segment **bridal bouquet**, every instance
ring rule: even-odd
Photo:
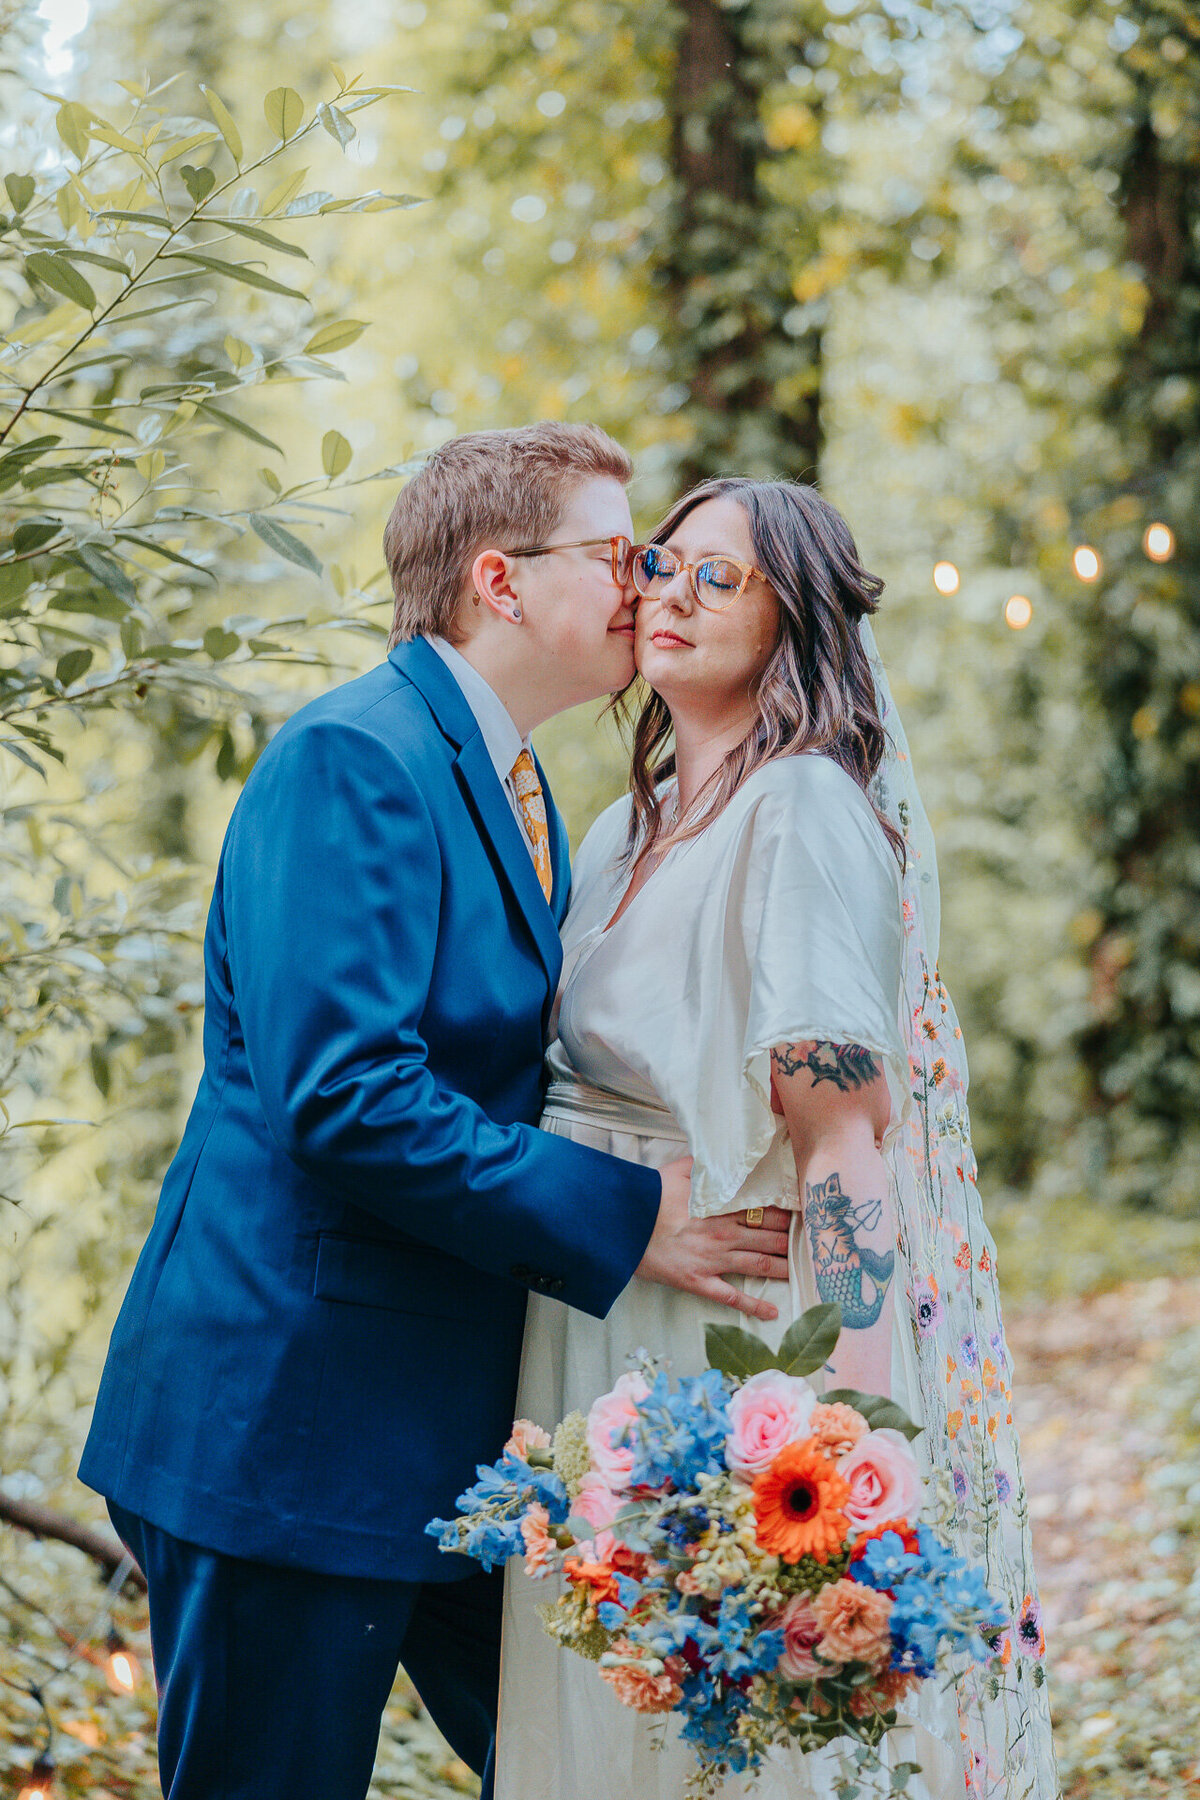
[[[958,1656],[985,1661],[1007,1618],[977,1572],[954,1554],[922,1518],[923,1483],[909,1443],[919,1429],[889,1400],[844,1389],[818,1396],[806,1378],[828,1359],[840,1330],[839,1307],[814,1307],[790,1328],[777,1357],[747,1331],[715,1324],[707,1332],[708,1369],[677,1381],[645,1356],[584,1414],[573,1413],[550,1434],[519,1420],[502,1455],[457,1502],[460,1516],[428,1525],[443,1550],[465,1552],[489,1568],[519,1554],[534,1578],[561,1571],[563,1591],[542,1610],[546,1629],[559,1644],[592,1659],[620,1702],[646,1714],[677,1714],[699,1760],[694,1793],[710,1792],[728,1773],[755,1773],[770,1745],[790,1743],[805,1752],[842,1737],[872,1747],[896,1721],[896,1704]]]

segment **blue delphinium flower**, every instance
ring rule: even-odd
[[[946,1620],[946,1613],[936,1589],[925,1581],[910,1577],[902,1583],[897,1593],[889,1621],[892,1642],[896,1652],[895,1666],[925,1678],[934,1672],[938,1647]]]
[[[479,1561],[486,1572],[502,1564],[512,1556],[520,1553],[524,1547],[519,1522],[484,1518],[475,1523],[470,1524],[461,1547],[465,1553]]]
[[[632,1444],[634,1455],[630,1483],[635,1486],[693,1488],[700,1474],[716,1475],[725,1472],[724,1447],[730,1428],[727,1406],[729,1395],[726,1379],[718,1369],[707,1369],[699,1377],[684,1378],[673,1390],[665,1372],[659,1372],[649,1393],[637,1405],[637,1419],[627,1428],[622,1441]]]
[[[852,1562],[848,1571],[851,1578],[862,1584],[877,1590],[894,1589],[901,1580],[922,1567],[922,1558],[906,1551],[901,1536],[890,1530],[868,1543],[862,1557]]]

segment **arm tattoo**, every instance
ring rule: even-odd
[[[804,1041],[781,1046],[772,1051],[773,1062],[782,1075],[792,1075],[806,1068],[811,1075],[814,1086],[822,1080],[830,1080],[843,1092],[855,1090],[876,1080],[881,1074],[881,1062],[872,1052],[856,1044],[836,1044],[829,1042]]]
[[[877,1200],[854,1207],[851,1197],[842,1192],[839,1173],[833,1172],[825,1182],[805,1183],[804,1218],[810,1241],[817,1287],[823,1301],[840,1303],[844,1327],[863,1330],[875,1323],[881,1312],[894,1269],[894,1251],[880,1254],[857,1241],[856,1230],[872,1230],[879,1222],[883,1203]]]

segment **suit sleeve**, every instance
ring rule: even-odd
[[[442,873],[441,853],[426,802],[403,762],[371,733],[346,722],[309,723],[272,747],[248,783],[233,821],[223,875],[230,976],[254,1087],[275,1141],[310,1176],[404,1232],[504,1278],[529,1266],[541,1273],[537,1285],[582,1310],[603,1317],[634,1272],[653,1229],[662,1187],[658,1173],[523,1124],[497,1125],[471,1100],[433,1077],[420,1031],[437,945]]]

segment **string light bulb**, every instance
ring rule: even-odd
[[[133,1693],[141,1681],[142,1675],[141,1665],[136,1657],[130,1650],[121,1634],[114,1628],[109,1631],[106,1642],[108,1654],[105,1666],[105,1673],[109,1688],[117,1695],[128,1695]]]
[[[1005,623],[1013,630],[1022,630],[1030,624],[1033,614],[1033,607],[1029,598],[1021,594],[1014,594],[1007,600],[1004,610]]]
[[[1143,536],[1142,543],[1144,552],[1149,559],[1158,563],[1165,562],[1173,556],[1175,549],[1175,537],[1170,527],[1161,521],[1155,521],[1148,525]]]
[[[36,1760],[26,1781],[19,1791],[18,1800],[52,1800],[55,1785],[54,1780],[56,1765],[53,1757],[46,1753]]]
[[[1085,543],[1077,546],[1073,554],[1072,563],[1076,575],[1081,581],[1090,582],[1097,580],[1102,570],[1102,561],[1095,548]]]
[[[960,584],[960,576],[958,568],[949,560],[940,560],[934,566],[932,574],[933,583],[937,591],[944,596],[951,596],[958,592]]]

